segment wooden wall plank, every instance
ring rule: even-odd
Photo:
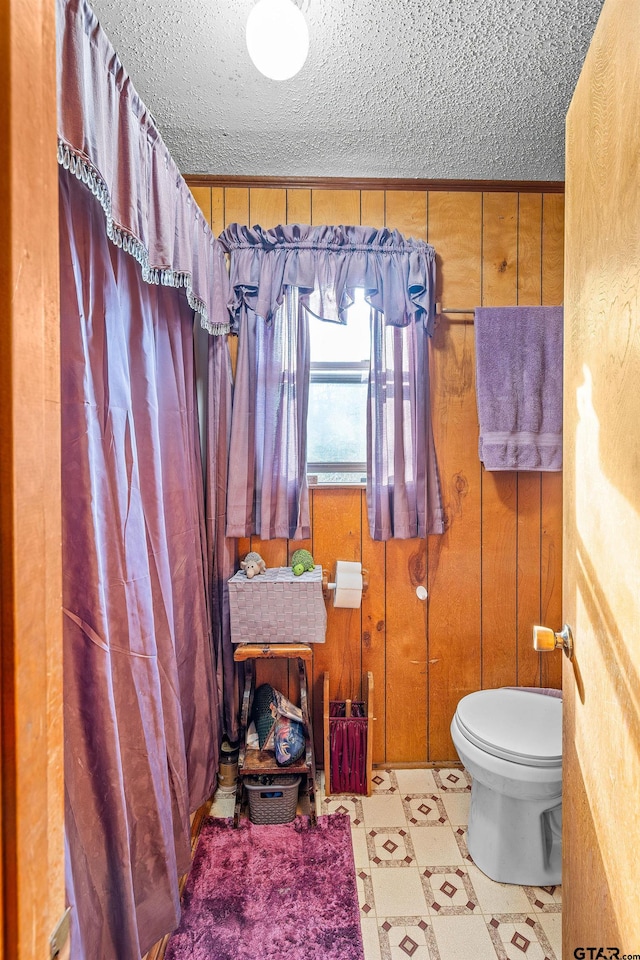
[[[507,306],[517,304],[518,224],[518,195],[514,193],[494,194],[486,192],[483,196],[483,245],[482,268],[482,305],[487,306]]]
[[[482,687],[491,688],[505,684],[514,685],[516,680],[517,639],[516,616],[516,509],[517,481],[515,472],[494,472],[481,469],[482,583]],[[517,300],[518,221],[518,195],[513,193],[483,193],[482,302],[485,306],[513,306]]]
[[[482,469],[482,504],[481,513],[482,535],[482,658],[482,688],[489,688],[515,684],[517,675],[516,563],[517,481],[515,472],[492,472]]]
[[[517,660],[516,683],[522,686],[535,686],[541,683],[541,656],[533,649],[533,626],[542,622],[540,605],[541,589],[541,474],[537,472],[518,472],[517,503]]]
[[[211,226],[211,187],[193,186],[190,189],[209,226]]]
[[[541,478],[542,490],[542,604],[541,615],[544,623],[558,629],[562,624],[562,475],[558,473],[544,473]],[[542,242],[542,302],[547,305],[560,304],[564,302],[564,195],[544,194],[543,199]],[[542,680],[545,686],[562,687],[562,665],[560,657],[547,656],[542,658]]]
[[[238,188],[226,187],[224,193],[224,226],[225,228],[232,223],[237,223],[249,225],[250,221],[249,214],[249,190],[246,188]]]
[[[543,473],[541,477],[542,488],[541,587],[541,623],[559,631],[562,624],[562,473]],[[543,686],[562,688],[562,656],[553,654],[544,654],[541,659],[541,678]]]
[[[250,188],[249,197],[249,222],[251,226],[258,225],[267,229],[286,223],[287,213],[287,190],[280,189]]]
[[[544,194],[542,199],[543,213],[542,258],[542,303],[546,305],[555,305],[562,304],[564,300],[564,195]]]
[[[337,699],[352,698],[360,692],[362,668],[361,653],[361,609],[336,608],[330,600],[327,605],[327,624],[326,643],[314,645],[313,682],[315,753],[322,762],[322,687],[324,670],[329,672],[331,696]],[[361,498],[359,488],[333,488],[324,490],[314,489],[314,560],[333,575],[336,560],[361,561]]]
[[[311,205],[311,224],[316,225],[352,225],[360,223],[360,190],[312,190]]]
[[[539,305],[541,301],[542,264],[541,260],[542,248],[542,195],[520,193],[519,197],[518,210],[518,253],[517,304],[522,305]]]
[[[406,236],[425,240],[427,236],[427,209],[428,195],[423,191],[389,191],[386,195],[386,202],[385,225],[392,229],[396,229]]]
[[[386,580],[386,554],[384,542],[372,540],[369,531],[366,490],[362,489],[361,495],[362,539],[362,566],[368,571],[369,587],[363,598],[361,615],[362,621],[362,675],[366,676],[367,670],[373,672],[375,720],[373,727],[373,763],[382,763],[387,760],[385,735],[386,731],[386,645],[387,641],[386,628],[386,605],[387,601]]]
[[[533,649],[532,626],[541,622],[541,515],[542,499],[541,476],[540,472],[519,472],[517,479],[517,684],[523,686],[535,686],[541,683],[541,656]],[[519,197],[518,228],[518,305],[538,305],[542,301],[542,195],[521,193]]]
[[[391,541],[386,544],[387,575],[386,643],[393,656],[387,656],[386,713],[386,762],[426,761],[428,753],[427,632],[425,605],[415,596],[415,588],[421,583],[426,584],[426,542],[422,540]],[[427,194],[423,191],[398,191],[385,193],[385,226],[400,231],[404,236],[427,239]]]
[[[381,190],[376,191],[372,190],[363,190],[361,193],[361,224],[368,226],[372,226],[379,229],[385,226],[385,192]]]
[[[426,585],[426,542],[422,540],[392,541],[386,543],[387,596],[386,619],[386,645],[394,654],[387,657],[385,702],[386,710],[386,762],[426,761],[428,754],[427,631],[425,604],[417,599],[414,589],[421,584]],[[397,230],[407,237],[427,239],[427,194],[423,191],[398,191],[385,193],[385,226]]]
[[[287,223],[311,224],[311,191],[308,189],[287,189]]]
[[[386,542],[386,576],[387,580],[386,633],[388,650],[386,674],[386,758],[388,763],[425,762],[428,758],[427,740],[428,736],[427,635],[427,612],[425,603],[416,596],[416,586],[426,585],[427,554],[425,541],[421,539],[401,540],[392,539]]]
[[[252,548],[251,541],[251,537],[243,537],[237,539],[237,547],[238,557],[241,561],[249,551],[250,552]]]
[[[225,216],[225,192],[223,188],[212,187],[211,192],[211,224],[212,233],[217,237],[222,232],[226,225]]]
[[[447,528],[444,535],[428,537],[429,624],[429,760],[440,761],[455,759],[456,755],[448,729],[460,697],[481,687],[480,614],[481,541],[480,536],[480,464],[477,453],[478,430],[475,397],[475,351],[472,325],[443,322],[436,331],[431,358],[432,412],[435,445],[439,466]],[[437,293],[442,302],[463,306],[481,303],[482,194],[432,193],[429,197],[428,238],[437,251],[438,278]]]

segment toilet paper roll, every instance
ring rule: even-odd
[[[361,605],[363,582],[361,564],[358,562],[336,561],[336,584],[334,594],[334,607],[356,608]]]

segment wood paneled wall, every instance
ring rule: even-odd
[[[314,706],[316,746],[321,745],[322,671],[329,670],[333,697],[358,697],[363,673],[372,670],[375,686],[374,763],[399,765],[456,760],[448,729],[459,698],[477,689],[503,685],[561,685],[560,655],[538,656],[532,648],[532,624],[542,622],[559,629],[561,622],[561,474],[486,473],[479,462],[473,324],[454,316],[441,320],[432,345],[432,417],[447,520],[447,533],[424,540],[373,542],[368,533],[365,490],[350,488],[312,490],[312,538],[308,544],[317,562],[331,569],[336,559],[360,560],[370,574],[370,587],[360,610],[328,609],[327,642],[314,650]],[[438,297],[445,307],[472,308],[478,305],[560,304],[563,296],[563,195],[558,193],[424,190],[296,189],[192,185],[197,200],[216,234],[233,221],[268,228],[284,222],[383,225],[431,242],[437,253]],[[257,549],[269,565],[285,565],[297,542],[252,540],[239,543],[240,552]],[[296,692],[283,664],[273,665],[267,678],[276,686]],[[417,599],[416,587],[422,583],[429,590],[427,602]]]

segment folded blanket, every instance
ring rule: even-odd
[[[563,354],[563,307],[488,307],[475,310],[476,368],[476,387],[480,428],[479,455],[488,471],[511,470],[558,471],[562,469],[562,376]]]

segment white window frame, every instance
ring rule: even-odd
[[[312,461],[307,459],[307,476],[309,485],[318,486],[344,485],[353,486],[366,484],[367,474],[367,461]],[[310,384],[336,384],[363,383],[368,381],[370,366],[370,359],[366,358],[360,361],[315,361],[311,358],[310,367]],[[354,479],[327,480],[321,479],[328,474],[352,475]],[[330,411],[328,415],[339,415],[339,411]]]

